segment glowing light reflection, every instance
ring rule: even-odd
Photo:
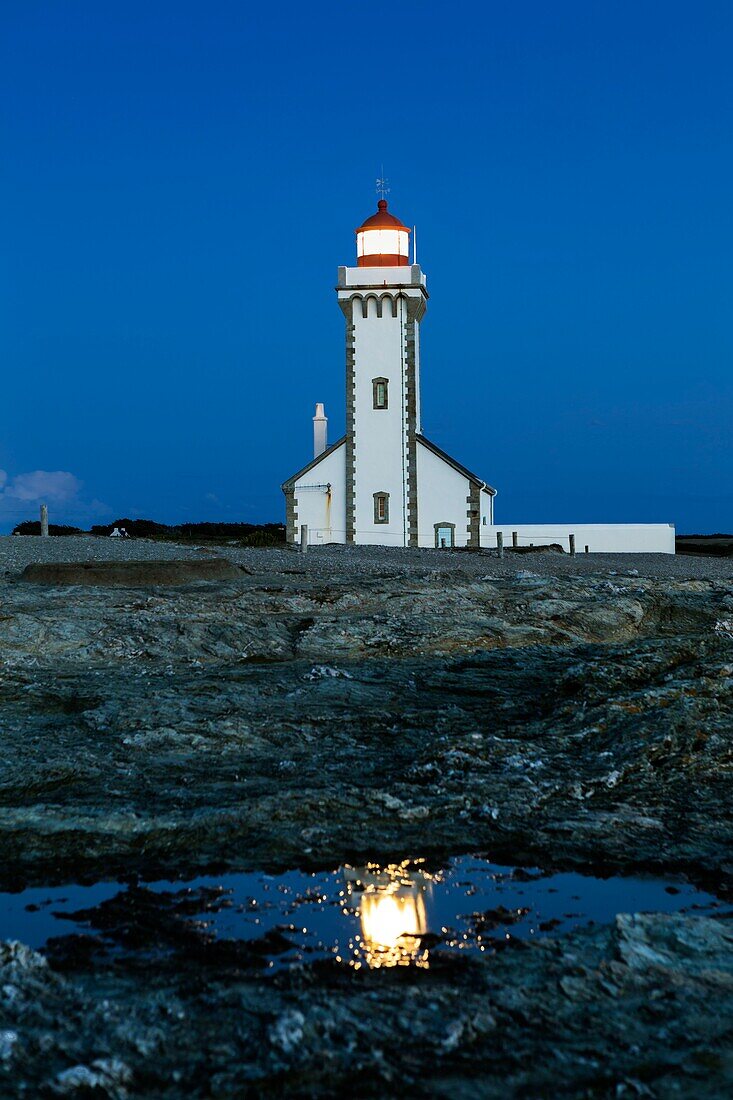
[[[355,953],[371,968],[411,965],[427,968],[429,964],[427,949],[422,946],[422,938],[428,931],[427,901],[430,895],[432,877],[421,869],[407,868],[406,863],[379,868],[374,865],[359,871],[348,869],[346,875],[349,891],[359,915],[361,928],[361,943]]]

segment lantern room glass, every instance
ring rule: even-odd
[[[381,255],[392,256],[396,255],[407,258],[409,254],[408,230],[390,229],[371,229],[357,232],[357,253],[358,257]]]

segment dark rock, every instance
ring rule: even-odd
[[[98,562],[56,562],[32,563],[25,567],[20,579],[33,584],[54,585],[79,585],[135,588],[164,585],[185,585],[199,581],[223,581],[239,579],[245,569],[221,558],[196,560],[185,560]]]
[[[524,907],[509,909],[504,906],[500,906],[478,913],[471,914],[469,919],[474,930],[479,931],[494,929],[501,925],[507,926],[519,922],[530,912],[529,908]]]
[[[647,577],[616,560],[601,567],[560,555],[536,559],[531,571],[481,555],[373,554],[346,548],[327,556],[272,553],[248,578],[234,565],[218,585],[150,592],[150,571],[131,561],[123,591],[2,584],[0,695],[3,723],[0,769],[0,880],[10,887],[87,879],[190,877],[208,868],[276,868],[485,851],[500,863],[613,872],[646,869],[678,873],[723,893],[733,885],[733,581],[726,575],[682,574],[655,566]],[[733,1092],[729,1046],[733,999],[731,921],[647,914],[524,947],[506,939],[499,909],[478,917],[498,929],[492,950],[471,961],[427,941],[429,967],[365,972],[324,963],[266,977],[268,957],[291,950],[287,927],[256,941],[218,940],[195,914],[227,903],[222,894],[158,893],[137,885],[82,913],[91,935],[54,938],[46,959],[21,945],[0,945],[1,1031],[0,1096],[46,1096],[66,1086],[153,1096],[399,1094],[469,1097],[650,1095],[713,1099]]]
[[[55,1094],[60,1084],[97,1090],[89,1095],[149,1095],[168,1098],[249,1095],[324,1097],[353,1093],[356,1080],[360,1096],[401,1094],[468,1097],[561,1096],[579,1100],[592,1096],[643,1095],[708,1100],[731,1094],[730,1021],[733,1011],[733,926],[708,917],[620,915],[613,925],[468,960],[457,953],[431,955],[430,968],[359,971],[330,963],[270,979],[232,959],[201,968],[195,960],[166,966],[122,948],[112,964],[93,975],[85,966],[60,974],[37,953],[0,946],[0,988],[16,991],[3,1005],[4,1046],[0,1046],[0,1094],[9,1098]]]
[[[506,549],[513,554],[535,554],[558,553],[565,553],[564,547],[558,543],[552,543],[548,544],[544,544],[520,546],[511,546]]]

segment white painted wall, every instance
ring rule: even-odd
[[[296,513],[295,536],[296,545],[300,540],[300,524],[308,524],[308,545],[322,545],[332,542],[345,543],[345,463],[346,447],[344,442],[324,457],[301,478],[295,484]],[[325,490],[307,487],[331,483],[330,495]]]
[[[517,531],[519,546],[544,545],[555,542],[560,543],[565,550],[569,550],[569,534],[574,532],[576,539],[576,553],[583,553],[587,544],[591,553],[675,553],[675,529],[673,524],[598,524],[557,523],[538,525],[504,524],[481,528],[481,546],[496,547],[496,532],[503,532],[505,548],[512,546],[512,532]]]
[[[421,410],[421,392],[420,369],[420,332],[421,326],[419,322],[414,328],[415,348],[416,363],[417,367],[415,380],[416,394],[416,431],[419,435],[422,431]]]
[[[361,290],[366,301],[366,317],[358,297],[353,306],[355,383],[354,404],[354,458],[355,542],[363,544],[406,546],[409,540],[407,485],[408,443],[406,425],[406,338],[407,308],[402,297],[397,302],[397,316],[393,316],[392,301],[387,297],[382,298],[380,318],[376,298],[367,296],[374,293],[401,295],[422,300],[425,280],[418,267],[387,268],[342,268],[339,272],[338,299],[347,299]],[[373,409],[373,380],[384,377],[388,384],[388,409]],[[374,496],[377,492],[389,494],[389,519],[387,523],[374,523]],[[416,372],[419,388],[419,338],[416,338]]]
[[[455,524],[455,546],[466,546],[468,539],[468,506],[466,499],[470,491],[470,483],[468,479],[425,446],[418,443],[417,452],[418,492],[418,543],[420,547],[435,547],[435,524],[447,522]]]
[[[339,286],[354,288],[379,285],[390,286],[426,286],[426,277],[418,265],[405,265],[396,267],[339,267]]]
[[[354,435],[355,441],[355,518],[357,543],[404,545],[407,500],[406,495],[407,441],[404,426],[405,393],[404,360],[405,305],[401,302],[397,317],[393,317],[390,303],[385,300],[381,317],[377,317],[377,303],[370,299],[367,303],[367,317],[363,318],[361,305],[357,302],[354,309],[355,373]],[[388,409],[380,410],[373,409],[373,380],[378,376],[388,380]],[[389,524],[374,524],[374,494],[378,492],[389,493]]]
[[[480,511],[480,521],[479,536],[481,548],[489,545],[496,546],[495,534],[492,538],[489,533],[492,527],[495,501],[493,497],[486,490],[482,490],[480,497],[481,504]]]

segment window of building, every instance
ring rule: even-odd
[[[389,523],[389,493],[380,492],[374,494],[374,522],[382,524]]]
[[[388,380],[385,378],[375,378],[373,381],[373,409],[388,409]]]

